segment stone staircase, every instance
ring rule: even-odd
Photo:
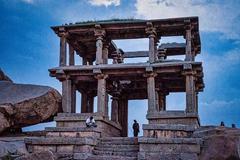
[[[93,151],[93,155],[88,158],[88,160],[131,160],[136,160],[138,155],[139,147],[137,138],[119,137],[110,137],[108,138],[102,138],[100,139],[98,144],[95,147]]]

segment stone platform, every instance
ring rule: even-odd
[[[82,114],[74,113],[60,113],[54,118],[57,123],[57,127],[49,127],[45,128],[46,136],[31,138],[26,138],[25,143],[29,152],[32,153],[51,150],[56,156],[57,154],[58,159],[86,159],[90,156],[93,155],[93,151],[95,147],[99,142],[99,138],[104,137],[119,137],[121,132],[121,126],[118,124],[111,121],[106,117],[95,113],[80,113]],[[98,127],[90,128],[86,127],[85,121],[89,116],[93,116]]]
[[[183,111],[159,111],[161,112],[148,113],[147,116],[148,121],[149,119],[149,124],[144,124],[143,127],[144,133],[144,137],[153,138],[186,138],[191,137],[193,133],[200,125],[198,115],[197,113],[187,113]]]
[[[181,125],[177,125],[159,124],[144,124],[142,128],[143,128],[144,132],[143,133],[144,137],[155,138],[190,138],[192,135],[195,129],[193,126]]]
[[[171,125],[172,124],[176,125],[177,124],[186,125],[190,125],[196,127],[194,128],[198,128],[200,125],[199,117],[197,113],[188,113],[184,111],[159,111],[161,112],[148,113],[147,116],[146,116],[149,121],[149,124],[167,124]]]
[[[139,147],[138,159],[141,160],[151,160],[155,159],[162,160],[180,160],[178,159],[185,160],[198,160],[199,158],[198,159],[200,152],[200,146],[202,142],[201,139],[195,138],[147,138],[143,137],[138,139]]]
[[[108,118],[96,113],[58,113],[58,114],[54,119],[57,123],[57,127],[74,128],[86,128],[86,124],[85,123],[87,118],[91,116],[93,116],[97,125],[96,131],[101,133],[101,137],[120,137],[122,128],[121,128],[120,124],[114,122],[109,120]]]
[[[30,153],[34,153],[44,151],[50,151],[57,155],[58,159],[73,159],[75,153],[76,154],[81,155],[82,158],[79,159],[85,159],[90,155],[92,155],[92,151],[94,147],[97,143],[97,139],[95,138],[88,138],[84,137],[80,138],[66,137],[48,137],[50,138],[42,137],[39,137],[35,138],[26,138],[25,141],[27,148]]]

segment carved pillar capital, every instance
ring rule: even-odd
[[[94,77],[99,80],[100,79],[107,79],[108,77],[108,75],[100,73],[99,74],[95,74]]]
[[[153,78],[157,76],[157,73],[153,72],[147,72],[143,74],[143,78],[144,77],[148,78],[153,77]]]
[[[183,72],[182,70],[182,75],[187,76],[194,76],[195,78],[196,74],[196,71],[194,70],[184,70]]]
[[[95,37],[97,37],[97,41],[99,39],[103,40],[104,35],[105,37],[106,31],[103,29],[102,29],[100,25],[95,25],[94,34]]]
[[[148,38],[156,38],[157,33],[156,32],[156,28],[154,28],[152,22],[147,22],[145,30],[146,34],[150,37]]]
[[[59,37],[63,37],[66,38],[70,35],[69,34],[65,29],[64,27],[60,27],[57,34],[58,34]]]

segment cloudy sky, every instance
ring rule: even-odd
[[[48,69],[58,65],[59,40],[50,28],[50,26],[81,21],[120,18],[154,19],[165,18],[191,16],[199,16],[200,29],[202,48],[202,52],[197,58],[198,61],[203,61],[205,88],[204,92],[199,94],[199,112],[202,125],[218,125],[222,120],[229,126],[233,123],[240,127],[240,40],[240,4],[239,0],[54,0],[0,0],[0,17],[1,21],[0,30],[0,42],[1,50],[0,67],[17,83],[26,83],[46,85],[52,86],[60,91],[60,83],[56,80],[48,76]],[[145,117],[146,111],[146,101],[129,101],[130,124],[133,118],[137,119],[142,123],[146,123]],[[149,48],[146,40],[139,40],[127,43],[119,41],[115,42],[124,50],[140,50]],[[183,109],[185,104],[184,94],[173,94],[168,97],[168,109]],[[172,39],[165,39],[164,42],[170,42]]]

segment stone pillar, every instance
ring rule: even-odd
[[[162,61],[166,59],[166,54],[167,50],[165,49],[162,49],[158,50],[158,59]]]
[[[94,98],[91,94],[84,92],[82,92],[81,95],[81,113],[93,113],[94,107]]]
[[[196,109],[196,113],[198,113],[198,92],[196,92],[196,101],[195,99],[196,105],[195,103]]]
[[[72,113],[76,113],[76,87],[74,83],[72,83],[71,97],[72,99],[71,112]]]
[[[159,98],[159,111],[166,111],[166,94],[164,94],[161,90],[158,94]]]
[[[59,66],[66,66],[66,45],[67,47],[66,38],[66,33],[61,33],[60,36],[60,53]]]
[[[147,73],[145,76],[147,77],[147,84],[148,100],[148,112],[151,113],[155,112],[157,111],[156,106],[156,97],[155,82],[155,78],[156,74],[152,72],[151,73]]]
[[[119,99],[118,95],[114,95],[112,96],[111,111],[111,120],[117,123],[119,123],[119,116],[118,118],[119,114],[118,111],[119,113]]]
[[[101,29],[101,26],[99,25],[95,25],[95,28],[94,33],[96,37],[96,62],[97,66],[99,64],[103,64],[103,44],[102,40],[103,42],[103,38],[105,35],[105,30]]]
[[[92,65],[93,63],[92,57],[88,56],[84,56],[86,57],[82,57],[82,65]]]
[[[157,58],[156,54],[155,49],[155,43],[156,33],[155,28],[154,28],[152,23],[151,22],[147,22],[146,34],[147,32],[149,39],[149,62],[152,63],[156,61],[156,56]]]
[[[107,44],[105,44],[103,48],[103,64],[108,64],[108,51],[109,45]]]
[[[121,136],[123,137],[127,137],[128,135],[128,99],[124,96],[122,96],[119,100],[118,107],[118,111],[119,123],[121,124],[122,128]]]
[[[103,43],[102,42],[103,38],[102,37],[98,37],[97,39],[96,46],[97,47],[96,50],[96,64],[103,64],[102,51],[102,47]]]
[[[73,47],[69,44],[69,65],[75,65],[75,62],[74,51]]]
[[[87,113],[87,108],[88,98],[87,93],[83,92],[81,94],[81,113]]]
[[[94,111],[94,96],[90,95],[88,95],[88,99],[87,110],[88,113],[93,113]]]
[[[155,60],[158,60],[158,46],[159,40],[157,40],[155,38],[154,48],[154,53],[155,51],[154,56],[155,54]]]
[[[118,62],[118,53],[119,52],[115,51],[114,52],[112,55],[112,59],[113,59],[112,63],[115,64],[119,63]]]
[[[186,47],[185,51],[186,49],[186,54],[185,61],[193,61],[193,55],[191,51],[192,51],[191,42],[191,38],[192,40],[191,35],[191,29],[190,28],[186,30],[186,37],[185,35],[186,39]]]
[[[66,113],[71,113],[72,111],[72,105],[73,101],[72,94],[73,87],[72,89],[72,84],[71,80],[68,79],[62,82],[62,104],[63,112]]]
[[[106,105],[107,107],[106,102],[106,95],[107,97],[106,88],[106,81],[107,75],[102,74],[98,74],[94,77],[96,77],[98,81],[97,96],[97,112],[105,116],[106,117],[108,117],[107,110]]]
[[[189,72],[185,72],[186,80],[186,112],[191,113],[195,113],[197,112],[196,103],[196,95],[195,91],[194,72],[192,71],[187,71]]]

